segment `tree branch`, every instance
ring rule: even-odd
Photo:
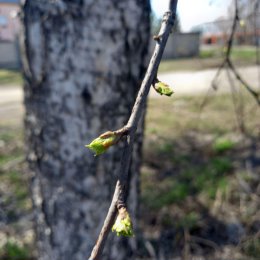
[[[96,260],[100,259],[107,237],[114,223],[119,208],[125,207],[125,201],[128,178],[128,174],[135,135],[138,124],[145,106],[146,100],[151,86],[157,74],[158,69],[166,43],[175,20],[177,4],[178,0],[169,0],[169,10],[164,15],[159,33],[156,42],[155,48],[146,73],[137,96],[134,106],[127,124],[123,129],[127,129],[127,135],[125,139],[124,150],[121,160],[120,175],[117,182],[111,204],[97,241],[93,249],[89,260]]]
[[[238,19],[239,21],[238,8],[238,2],[239,1],[235,0],[235,13],[234,17],[231,31],[227,44],[227,48],[226,50],[225,57],[216,74],[213,80],[212,81],[212,87],[215,89],[217,89],[216,81],[220,74],[223,68],[227,65],[228,61],[230,58],[231,52],[233,45],[233,41],[236,29],[237,23]]]
[[[229,84],[231,89],[231,93],[233,104],[234,109],[237,123],[237,125],[241,133],[245,134],[246,132],[246,130],[244,122],[244,108],[241,95],[240,88],[238,88],[237,90],[236,85],[232,77],[231,76],[230,70],[228,68],[226,69],[227,77],[228,79],[230,84]],[[238,94],[239,96],[241,98],[238,98]]]
[[[233,45],[233,42],[237,26],[237,23],[239,19],[239,15],[238,0],[235,0],[235,15],[234,15],[232,27],[228,42],[227,43],[227,48],[226,50],[224,59],[219,68],[212,81],[212,85],[211,87],[215,90],[217,90],[218,86],[217,86],[216,82],[221,72],[224,68],[230,69],[233,74],[234,74],[236,78],[246,89],[254,98],[255,99],[257,104],[260,106],[260,94],[256,91],[244,80],[236,69],[231,59],[231,53]],[[207,94],[204,99],[201,106],[201,110],[202,110],[204,106],[205,106],[208,98],[208,94]]]
[[[260,104],[259,93],[253,90],[245,80],[244,80],[236,69],[231,60],[228,60],[227,63],[229,67],[235,76],[236,78],[247,90],[255,99],[258,105],[260,106]]]

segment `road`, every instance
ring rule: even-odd
[[[22,104],[23,95],[22,88],[21,86],[0,86],[0,126],[2,125],[9,124],[7,125],[13,124],[17,124],[15,123],[20,122],[24,111]]]
[[[170,85],[173,89],[176,95],[192,95],[201,94],[207,92],[215,75],[217,71],[216,69],[207,69],[209,70],[197,71],[188,71],[173,73],[165,73],[158,75],[158,79]],[[240,68],[238,70],[241,74],[241,75],[246,81],[249,85],[255,88],[259,87],[258,76],[258,70],[257,66],[252,66],[248,67]],[[229,80],[228,82],[227,74],[225,70],[223,70],[218,80],[217,84],[219,87],[218,93],[219,91],[221,93],[230,91]],[[151,96],[154,97],[159,96],[153,91],[150,92]]]
[[[22,101],[23,95],[21,86],[0,86],[0,105],[1,107],[9,104],[15,102],[21,103]]]
[[[175,96],[184,95],[195,95],[204,93],[210,88],[211,82],[215,75],[217,70],[215,69],[208,69],[210,70],[196,71],[192,71],[165,73],[159,74],[158,78],[162,81],[168,84],[173,88]],[[0,86],[0,120],[11,120],[11,118],[15,119],[21,116],[23,112],[23,108],[22,103],[23,95],[21,86]],[[257,66],[247,67],[238,69],[243,77],[250,85],[255,87],[259,86],[258,77],[258,70]],[[230,88],[226,73],[227,72],[223,71],[219,78],[218,84],[219,86],[219,93],[224,92],[230,91]],[[161,97],[153,90],[151,90],[150,97]]]

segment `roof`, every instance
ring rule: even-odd
[[[0,0],[0,3],[5,3],[16,4],[20,4],[20,0]]]

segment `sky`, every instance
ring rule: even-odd
[[[231,0],[178,0],[177,11],[179,15],[180,19],[181,27],[182,31],[187,32],[194,26],[202,24],[206,22],[210,22],[222,16],[222,17],[227,15],[227,8]],[[151,0],[152,9],[158,17],[161,17],[167,9],[168,4],[168,0]]]

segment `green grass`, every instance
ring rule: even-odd
[[[28,240],[26,233],[31,227],[26,226],[23,221],[20,223],[24,216],[28,215],[32,208],[29,192],[29,187],[28,174],[25,170],[23,147],[23,134],[21,122],[20,121],[13,125],[1,125],[0,132],[0,183],[1,207],[6,217],[4,231],[0,230],[1,241],[0,254],[0,260],[27,260],[32,259],[32,250],[27,249],[33,247]],[[23,244],[28,243],[28,247]],[[29,223],[27,219],[25,223]],[[10,234],[7,237],[6,234]]]
[[[26,247],[22,246],[15,242],[9,241],[5,243],[1,249],[0,247],[0,260],[2,259],[5,260],[26,260],[30,259],[29,255],[29,249]]]
[[[8,131],[6,128],[4,131],[0,131],[0,140],[5,141],[3,142],[8,142],[8,143],[14,140],[15,139],[16,139],[15,135],[17,134],[15,132],[11,130],[12,131]]]
[[[22,77],[20,72],[18,71],[10,70],[0,69],[0,86],[11,85],[22,85]]]
[[[235,144],[232,140],[225,138],[218,138],[214,141],[213,146],[213,150],[217,153],[221,153],[225,152],[234,148]]]
[[[0,169],[6,165],[6,164],[22,157],[23,157],[21,144],[22,146],[22,132],[21,125],[19,128],[15,127],[9,127],[1,126],[0,133],[0,141],[1,145],[0,150]]]
[[[157,227],[166,231],[173,230],[177,233],[173,240],[175,248],[181,247],[177,242],[183,238],[183,229],[196,236],[206,234],[208,229],[220,222],[226,223],[230,222],[230,215],[235,216],[247,231],[252,226],[259,211],[258,203],[240,187],[241,183],[253,191],[259,183],[256,173],[260,169],[251,169],[249,173],[245,168],[245,161],[250,161],[254,145],[259,146],[254,140],[259,134],[258,124],[259,126],[260,111],[253,102],[251,97],[245,93],[243,98],[245,102],[245,123],[252,140],[252,147],[248,146],[250,139],[239,138],[240,134],[236,126],[236,119],[231,98],[228,94],[213,96],[199,116],[199,108],[203,98],[198,96],[194,97],[166,98],[150,99],[148,103],[144,145],[144,162],[141,173],[142,214],[145,222],[144,229],[149,233]],[[252,234],[246,231],[245,238],[249,241],[239,248],[235,249],[243,255],[243,259],[253,259],[257,256],[259,248],[258,242],[252,239]],[[214,230],[214,236],[223,236],[222,230]],[[241,197],[245,202],[241,212]],[[207,239],[211,241],[211,234]]]
[[[141,201],[143,229],[146,235],[152,233],[151,229],[155,230],[151,237],[163,231],[173,229],[179,232],[174,238],[174,242],[183,240],[183,228],[195,235],[205,233],[210,228],[213,220],[228,222],[231,214],[245,226],[245,230],[250,230],[259,211],[254,196],[243,191],[238,180],[242,180],[254,191],[259,183],[252,173],[254,169],[246,169],[242,167],[245,163],[245,155],[254,152],[243,147],[243,141],[239,141],[232,101],[228,94],[211,97],[201,115],[197,114],[203,97],[198,96],[194,97],[190,96],[166,98],[148,99],[144,145],[143,164],[141,174]],[[19,212],[25,213],[31,210],[28,188],[28,179],[23,162],[15,160],[23,158],[22,131],[22,126],[18,124],[14,126],[3,126],[0,130],[0,191],[5,195],[1,199],[6,215],[13,220],[19,219]],[[253,136],[257,136],[260,114],[260,110],[256,109],[251,97],[245,94],[245,121],[249,133]],[[252,234],[245,234],[246,241],[241,245],[240,252],[246,256],[255,257],[259,252],[259,241],[251,239]],[[14,255],[26,256],[21,245],[6,244],[0,251],[4,259],[15,259]],[[11,235],[18,233],[14,224],[10,224]],[[182,244],[177,246],[173,248],[182,248]],[[215,230],[216,234],[223,230]]]
[[[13,161],[20,157],[21,157],[21,153],[20,152],[16,152],[12,151],[12,154],[8,155],[9,154],[5,154],[1,155],[0,153],[0,167],[3,166],[3,167],[8,163]]]
[[[233,48],[231,54],[231,58],[235,60],[244,60],[252,62],[255,62],[256,58],[256,52],[254,47],[252,48]]]
[[[251,63],[255,62],[256,52],[256,51],[254,47],[244,47],[234,46],[232,49],[231,54],[231,58],[235,60],[245,60],[253,62]],[[214,47],[216,48],[206,49],[202,49],[200,52],[199,57],[203,59],[211,58],[220,57],[224,56],[224,49],[220,47]]]
[[[242,244],[242,249],[247,255],[252,257],[256,257],[256,260],[260,255],[260,238],[254,238],[256,239],[251,239]]]
[[[181,218],[177,224],[177,226],[182,227],[184,227],[190,230],[196,227],[200,217],[199,218],[199,214],[196,212],[191,212],[187,213],[182,219]]]
[[[220,56],[220,49],[219,49],[215,48],[217,49],[201,50],[200,49],[199,58],[204,59],[216,57]]]
[[[232,172],[232,163],[229,158],[219,157],[214,157],[205,163],[200,162],[200,165],[195,165],[187,160],[185,166],[183,163],[179,173],[176,177],[175,172],[169,173],[173,176],[162,179],[156,186],[156,189],[153,188],[154,183],[147,179],[151,177],[147,173],[143,175],[142,184],[143,182],[143,201],[145,205],[151,209],[157,210],[175,203],[182,204],[188,196],[197,196],[204,193],[206,197],[214,200],[218,189],[224,190],[228,184],[228,180],[227,176]]]
[[[14,204],[17,210],[27,210],[30,204],[29,198],[28,187],[26,176],[23,172],[23,163],[24,159],[22,143],[22,129],[15,127],[2,127],[0,131],[0,140],[1,144],[0,151],[0,189],[5,190],[6,195],[3,200],[5,202],[4,204],[8,209],[8,205],[11,202],[15,202]],[[14,210],[10,208],[7,210],[11,212]]]
[[[223,48],[217,47],[216,48],[204,49],[200,50],[199,57],[196,57],[188,59],[183,59],[165,60],[161,63],[159,68],[159,72],[164,73],[162,72],[181,71],[194,71],[207,69],[212,68],[217,68],[221,63],[224,57]],[[233,61],[236,66],[240,66],[255,65],[256,56],[256,52],[254,47],[244,47],[234,46],[232,50],[231,57]]]

